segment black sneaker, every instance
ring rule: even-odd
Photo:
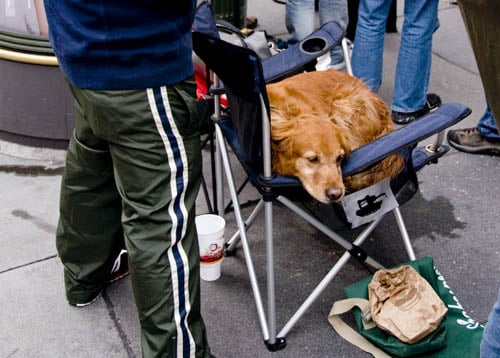
[[[130,272],[128,266],[128,255],[127,250],[123,249],[122,249],[116,259],[112,268],[110,276],[108,280],[108,283],[112,283],[121,279],[127,276]]]
[[[126,250],[122,249],[115,260],[115,261],[111,270],[110,275],[107,281],[108,284],[115,282],[125,277],[129,274],[128,261],[128,254]],[[81,308],[89,305],[95,302],[102,294],[104,290],[100,290],[96,295],[87,302],[75,303],[70,302],[70,305]]]
[[[99,291],[97,295],[90,300],[86,302],[80,303],[71,303],[70,301],[70,305],[80,308],[85,307],[92,304],[93,303],[102,295],[103,291],[102,289],[101,291]]]
[[[475,154],[490,154],[500,156],[500,141],[491,140],[481,135],[477,129],[478,128],[467,128],[448,131],[447,136],[448,141],[451,146],[460,151]]]
[[[405,112],[392,111],[391,115],[394,123],[402,125],[407,124],[433,111],[441,106],[442,102],[440,97],[436,94],[432,93],[428,93],[426,97],[427,99],[426,103],[422,109],[413,112],[409,112],[405,113]]]

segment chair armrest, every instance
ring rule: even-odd
[[[340,43],[344,36],[345,32],[337,23],[332,21],[327,23],[298,43],[291,45],[287,49],[276,54],[262,61],[264,77],[267,83],[275,81],[288,76],[296,72],[304,65],[321,55],[326,53],[332,48]]]
[[[404,148],[417,143],[457,123],[469,115],[471,111],[468,107],[455,103],[448,103],[442,105],[439,109],[407,125],[385,135],[351,152],[349,156],[342,164],[343,175],[346,176],[352,175],[362,171],[386,157],[392,154],[397,153]]]

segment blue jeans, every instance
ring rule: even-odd
[[[480,134],[485,137],[492,140],[500,140],[500,135],[493,115],[490,108],[488,103],[485,112],[477,124],[477,128]]]
[[[499,292],[497,301],[489,315],[487,324],[486,324],[481,343],[480,350],[480,358],[496,358],[500,357],[500,290]]]
[[[404,19],[401,35],[401,41],[396,69],[392,104],[391,108],[396,111],[408,113],[421,109],[425,106],[430,74],[432,49],[432,35],[439,25],[437,14],[439,0],[414,0],[405,2]],[[359,6],[358,20],[352,57],[353,74],[364,81],[373,92],[377,93],[381,85],[382,79],[384,40],[386,24],[391,1],[383,0],[361,0]]]
[[[285,21],[287,29],[290,35],[288,41],[293,44],[300,41],[315,30],[315,17],[314,0],[287,0],[286,5],[286,10]],[[320,26],[331,21],[336,21],[345,30],[347,26],[348,20],[347,0],[319,0],[319,8]],[[332,65],[343,61],[343,54],[341,46],[335,46],[330,53]]]

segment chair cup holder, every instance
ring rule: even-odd
[[[305,53],[307,54],[311,54],[318,53],[323,51],[327,48],[328,44],[326,40],[324,38],[320,37],[311,37],[304,40],[300,43],[300,50]]]

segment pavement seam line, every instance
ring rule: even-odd
[[[11,271],[26,267],[34,264],[46,261],[53,259],[57,257],[57,254],[55,254],[44,258],[32,261],[25,264],[20,265],[6,269],[7,270],[0,271],[0,274],[6,273]]]
[[[103,292],[103,298],[108,309],[109,315],[115,326],[118,332],[118,334],[127,353],[127,358],[134,358],[136,357],[131,347],[129,338],[122,327],[116,313],[112,302],[106,292]]]

